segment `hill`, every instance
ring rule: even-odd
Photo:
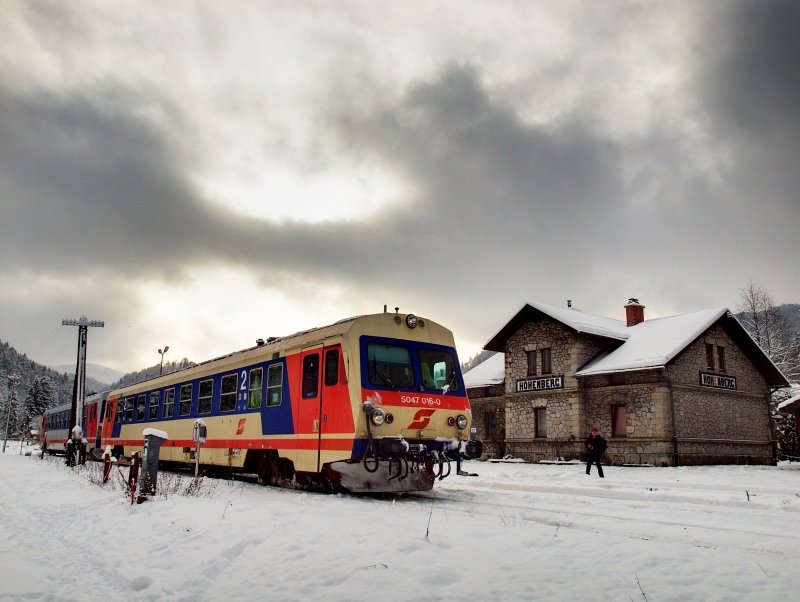
[[[160,363],[140,370],[122,375],[107,388],[114,389],[132,385],[141,382],[155,378],[161,374],[161,368]],[[185,369],[197,364],[185,358],[179,361],[165,362],[163,365],[163,374],[167,374]]]
[[[87,381],[87,389],[96,391],[100,391],[109,389],[111,384],[123,377],[123,373],[101,365],[92,363],[86,363]],[[69,365],[64,364],[50,367],[60,373],[74,374],[75,370],[75,364]],[[90,380],[98,387],[89,387]]]

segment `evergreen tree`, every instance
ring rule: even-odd
[[[34,379],[29,385],[25,399],[24,399],[22,416],[24,424],[26,427],[39,418],[49,406],[50,408],[57,400],[53,384],[49,377],[45,376],[41,376]]]

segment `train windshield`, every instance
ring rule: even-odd
[[[437,390],[445,393],[459,391],[461,387],[458,375],[458,367],[453,351],[447,348],[419,347],[410,348],[403,345],[384,342],[370,342],[366,344],[367,380],[369,385],[378,387],[401,388],[414,388],[420,390]]]
[[[414,379],[410,352],[407,348],[397,345],[377,343],[368,343],[367,348],[369,380],[372,385],[387,386],[393,388],[414,386]]]
[[[455,368],[453,356],[449,351],[432,349],[421,348],[419,352],[421,373],[423,377],[423,386],[427,389],[440,389],[445,393],[459,390],[459,382]]]

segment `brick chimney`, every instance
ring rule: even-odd
[[[626,322],[628,327],[636,325],[644,321],[644,306],[639,303],[638,299],[634,298],[629,298],[627,305],[625,306],[626,314]]]

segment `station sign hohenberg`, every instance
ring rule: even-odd
[[[522,392],[546,390],[557,389],[563,388],[563,376],[556,376],[552,377],[535,378],[518,380],[516,382],[516,392]]]
[[[737,389],[735,377],[722,376],[703,372],[700,372],[700,385],[710,387],[732,390],[736,390]]]

